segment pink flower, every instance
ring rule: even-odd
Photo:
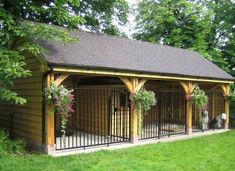
[[[69,97],[69,101],[72,102],[74,99],[74,95],[70,95]]]
[[[63,114],[61,115],[65,114],[64,108],[60,108],[60,114]]]
[[[67,106],[66,107],[69,112],[73,113],[74,111],[71,105],[72,104],[67,104]]]

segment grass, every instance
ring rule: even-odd
[[[23,171],[32,171],[36,170],[51,171],[57,170],[62,171],[64,170],[75,171],[83,170],[81,171],[92,170],[98,171],[135,170],[135,171],[142,170],[158,170],[189,171],[193,170],[197,171],[230,171],[235,169],[235,130],[224,133],[181,141],[148,145],[113,151],[102,151],[86,154],[81,154],[55,158],[41,154],[28,154],[21,156],[5,155],[0,157],[0,170],[8,171],[12,170]]]

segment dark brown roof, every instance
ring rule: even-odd
[[[43,54],[48,63],[53,65],[76,66],[90,68],[94,68],[118,70],[122,70],[146,73],[153,73],[170,75],[190,76],[204,78],[212,78],[229,80],[233,80],[234,78],[228,74],[211,62],[210,62],[197,53],[193,51],[162,45],[148,43],[146,42],[133,40],[100,34],[81,31],[74,31],[72,35],[79,38],[79,42],[64,45],[60,43],[43,42],[43,46],[49,50]]]

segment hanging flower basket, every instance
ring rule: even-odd
[[[55,114],[60,116],[61,124],[61,131],[64,142],[64,146],[65,145],[66,129],[68,121],[68,119],[74,111],[72,107],[72,106],[74,102],[74,95],[72,94],[73,90],[69,90],[62,85],[58,86],[53,82],[52,82],[50,87],[45,89],[45,94],[47,98],[54,106],[54,112]]]
[[[147,113],[146,111],[150,110],[152,106],[156,105],[157,99],[156,101],[155,93],[151,91],[148,91],[144,89],[140,89],[137,93],[133,94],[132,93],[131,99],[134,103],[135,109],[137,110],[138,126],[138,135],[140,135],[140,132],[142,124],[142,118],[141,111],[143,108],[144,114],[148,114]]]
[[[206,109],[207,109],[208,105],[208,98],[206,94],[205,95],[205,91],[201,90],[198,86],[196,86],[192,94],[192,100],[193,102],[199,110]]]
[[[144,89],[140,89],[137,93],[133,94],[131,97],[134,102],[135,108],[138,110],[143,109],[145,112],[151,109],[151,107],[155,105],[157,101],[155,95],[155,93],[151,91],[148,91]]]

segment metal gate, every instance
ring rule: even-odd
[[[218,89],[216,89],[212,91],[206,91],[206,93],[208,97],[208,110],[207,108],[209,120],[208,125],[208,129],[202,129],[201,115],[202,115],[201,111],[193,104],[192,117],[192,130],[193,132],[197,132],[204,131],[212,129],[214,130],[215,128],[211,125],[214,119],[219,115],[223,113],[224,113],[225,108],[224,105],[224,99],[223,95],[222,90]]]
[[[86,86],[77,88],[74,90],[76,103],[74,105],[75,113],[71,116],[67,125],[66,136],[65,140],[61,137],[60,118],[56,115],[55,126],[56,135],[55,139],[56,149],[57,150],[76,148],[86,148],[91,146],[104,145],[110,146],[109,144],[117,143],[126,142],[130,141],[130,117],[129,94],[126,89],[122,87],[106,86]]]
[[[186,130],[186,125],[185,104],[185,99],[184,92],[177,90],[157,90],[159,91],[155,92],[157,100],[157,104],[149,111],[146,113],[142,113],[141,122],[139,122],[141,130],[139,134],[141,139],[155,138],[159,138],[162,136],[169,136],[177,134],[185,134]]]

